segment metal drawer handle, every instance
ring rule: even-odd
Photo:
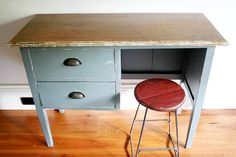
[[[81,61],[76,58],[69,58],[65,60],[64,60],[63,64],[66,66],[77,66],[82,64]]]
[[[70,93],[69,93],[68,97],[72,99],[81,99],[85,98],[85,95],[84,94],[80,92],[75,91]]]

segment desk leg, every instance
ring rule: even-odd
[[[193,108],[189,125],[187,137],[185,145],[186,148],[190,148],[192,146],[192,142],[195,132],[197,128],[200,117],[201,111],[203,105],[205,93],[209,76],[210,71],[213,57],[214,53],[214,47],[209,47],[211,48],[207,48],[206,54],[205,56],[204,63],[201,76],[200,81],[198,92],[196,98],[193,103]]]
[[[46,109],[44,109],[39,105],[35,105],[36,107],[36,111],[37,111],[41,126],[41,127],[43,131],[44,135],[45,136],[48,147],[53,147],[53,141],[52,137],[49,123]]]
[[[33,71],[33,66],[32,64],[30,55],[29,50],[28,48],[21,48],[21,51],[22,57],[25,67],[27,74],[28,79],[30,87],[31,87],[31,91],[34,101],[36,109],[44,135],[45,136],[48,147],[52,147],[53,145],[53,141],[51,133],[49,124],[48,119],[47,113],[45,109],[43,109],[40,99],[37,86],[37,82],[35,78],[35,75]]]

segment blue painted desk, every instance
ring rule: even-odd
[[[191,147],[194,134],[199,120],[214,52],[215,46],[228,44],[225,40],[210,23],[203,14],[53,14],[47,14],[43,15],[35,15],[31,21],[7,44],[10,46],[20,47],[23,60],[27,74],[33,97],[40,121],[49,148],[53,146],[53,141],[47,116],[46,109],[52,108],[61,109],[91,109],[114,110],[119,109],[120,103],[120,89],[121,79],[125,77],[130,79],[146,76],[145,74],[159,74],[163,77],[174,78],[178,78],[185,86],[193,106],[186,142],[186,147]]]

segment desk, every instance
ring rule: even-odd
[[[40,121],[49,148],[53,146],[53,141],[47,116],[46,109],[50,108],[63,109],[104,109],[108,110],[119,109],[120,101],[120,85],[122,76],[130,78],[144,76],[141,74],[160,74],[163,76],[173,76],[179,79],[185,85],[193,106],[185,147],[191,147],[194,134],[199,120],[214,52],[215,46],[228,44],[225,40],[210,23],[203,14],[162,14],[157,14],[49,14],[35,15],[31,21],[7,44],[10,46],[20,47],[21,52],[31,90]]]

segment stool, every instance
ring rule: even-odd
[[[132,157],[134,157],[133,143],[132,138],[132,132],[135,121],[139,110],[140,104],[145,107],[146,107],[144,117],[142,121],[142,125],[139,139],[136,151],[136,155],[134,156],[138,157],[139,154],[141,150],[145,151],[158,150],[174,150],[175,154],[175,156],[179,157],[179,150],[178,131],[178,127],[177,110],[183,103],[185,99],[185,93],[181,86],[178,84],[172,81],[167,79],[153,78],[153,79],[144,80],[137,85],[134,92],[135,97],[139,103],[132,123],[129,135],[130,137],[130,141]],[[145,148],[141,149],[140,146],[143,132],[146,120],[147,113],[148,109],[149,109],[162,112],[169,112],[169,119],[164,121],[166,121],[169,123],[169,132],[168,137],[169,135],[173,147],[169,148]],[[175,114],[176,130],[176,144],[177,146],[175,147],[171,134],[170,130],[170,113],[172,112],[176,113]]]

